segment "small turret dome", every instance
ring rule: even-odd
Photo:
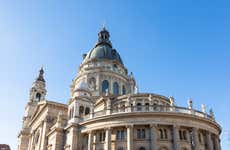
[[[89,87],[87,83],[85,81],[81,81],[76,85],[75,90],[80,90],[89,91]]]

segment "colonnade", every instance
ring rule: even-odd
[[[159,137],[158,126],[159,125],[154,124],[150,124],[149,127],[149,139],[145,139],[149,141],[148,149],[153,150],[161,150],[161,145]],[[180,126],[175,125],[171,125],[172,137],[172,139],[168,139],[168,142],[171,142],[172,147],[169,147],[165,149],[172,150],[180,150],[182,149],[180,136],[179,134]],[[200,148],[201,144],[198,136],[199,130],[198,128],[192,127],[194,128],[189,128],[189,134],[191,133],[192,136],[191,139],[189,135],[187,135],[188,141],[188,150],[200,150]],[[221,150],[220,146],[219,137],[213,134],[208,131],[205,131],[206,135],[205,136],[205,143],[206,147],[204,147],[204,149],[211,150]],[[123,141],[126,142],[126,148],[123,149],[126,150],[134,150],[139,148],[134,146],[136,141],[134,138],[134,127],[139,126],[137,125],[127,125],[125,126],[126,132],[126,139]],[[104,144],[103,150],[111,150],[111,132],[113,128],[111,127],[107,127],[109,128],[104,128],[105,136],[103,144]],[[94,140],[94,135],[96,134],[97,130],[93,131],[86,132],[88,133],[88,135],[87,150],[93,150],[95,149],[93,145],[97,145]],[[144,148],[147,145],[143,145]],[[214,137],[215,136],[214,140],[212,137]]]

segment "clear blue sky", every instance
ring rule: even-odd
[[[25,106],[28,101],[30,87],[38,73],[38,69],[43,64],[45,68],[45,78],[47,82],[47,99],[60,102],[67,103],[70,96],[70,82],[76,75],[78,67],[82,60],[82,54],[89,51],[94,45],[97,39],[97,34],[104,21],[111,34],[111,38],[113,45],[120,53],[127,68],[134,73],[141,92],[150,92],[162,94],[166,96],[174,96],[178,105],[186,106],[187,99],[192,98],[196,108],[200,109],[201,104],[206,104],[208,109],[213,107],[217,120],[223,128],[222,141],[223,150],[228,150],[230,146],[230,121],[229,117],[230,111],[230,40],[230,2],[221,0],[147,0],[143,1],[133,0],[117,0],[111,1],[107,0],[87,1],[67,0],[69,1],[50,0],[28,1],[24,0],[16,1],[0,1],[0,84],[0,143],[10,144],[12,149],[16,149],[18,132],[20,128]]]

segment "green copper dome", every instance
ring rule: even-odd
[[[98,42],[97,42],[95,47],[88,53],[84,60],[84,62],[95,59],[104,59],[117,61],[123,65],[122,59],[121,58],[119,54],[116,50],[112,48],[112,45],[109,39],[110,35],[108,31],[104,28],[98,33]]]

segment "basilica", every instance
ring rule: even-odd
[[[34,81],[30,90],[29,99],[25,109],[25,113],[23,117],[23,124],[18,136],[18,150],[221,150],[220,139],[221,127],[215,120],[214,114],[212,110],[207,111],[205,105],[201,105],[201,110],[194,110],[192,100],[187,101],[188,107],[182,107],[175,105],[175,98],[151,93],[140,93],[137,87],[133,74],[129,72],[117,50],[113,46],[110,40],[110,34],[104,26],[98,34],[98,40],[94,47],[86,54],[84,54],[76,76],[71,83],[69,100],[66,104],[50,101],[46,99],[46,84],[43,67],[40,69],[38,77]]]

